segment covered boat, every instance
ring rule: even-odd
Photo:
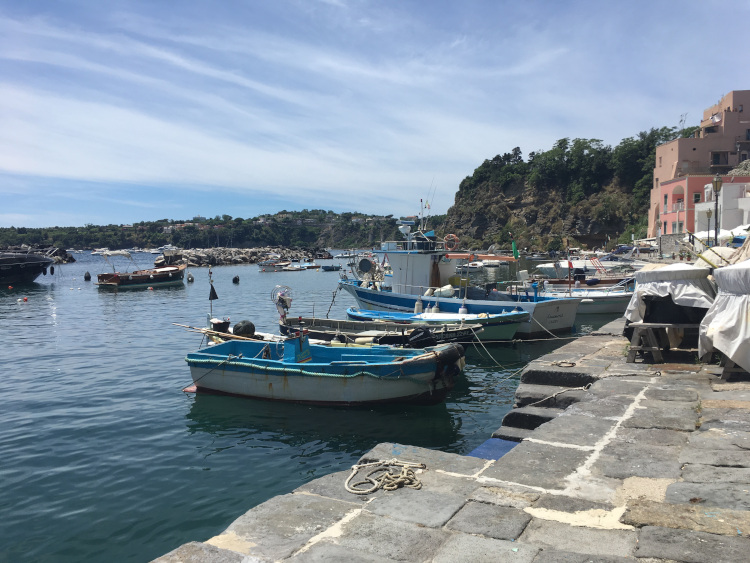
[[[186,268],[185,264],[169,265],[147,269],[139,269],[131,271],[117,271],[113,265],[113,272],[98,274],[96,285],[101,288],[130,289],[182,285]],[[130,253],[126,251],[110,251],[102,254],[109,264],[109,257],[118,256],[127,258],[134,264]]]
[[[624,314],[627,323],[638,322],[674,324],[700,324],[716,297],[716,288],[708,278],[710,269],[683,264],[672,264],[661,268],[641,271],[635,273],[636,288]],[[683,338],[683,329],[667,329],[671,346],[677,346]]]
[[[436,404],[443,401],[454,385],[454,379],[464,368],[464,350],[459,344],[447,344],[422,350],[381,346],[359,348],[319,346],[309,344],[307,335],[299,334],[280,343],[231,340],[190,354],[186,358],[196,390],[269,400],[328,405],[354,405],[374,403],[406,402],[424,404]]]
[[[479,336],[479,340],[499,341],[512,339],[521,324],[529,319],[529,313],[522,310],[510,311],[494,314],[482,313],[476,314],[431,312],[415,313],[392,311],[383,311],[348,308],[347,315],[353,319],[363,321],[381,321],[431,326],[441,326],[450,325],[461,326],[475,324],[481,326],[483,330]]]
[[[746,371],[750,371],[750,262],[745,261],[740,263],[715,270],[713,274],[718,286],[718,294],[700,324],[699,343],[699,353],[701,357],[714,350],[718,350]]]

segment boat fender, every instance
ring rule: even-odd
[[[193,277],[192,273],[188,273],[187,277],[187,281],[190,283],[192,283],[194,280],[194,275]]]
[[[423,304],[421,298],[417,298],[415,302],[414,309],[414,313],[417,314],[421,314],[423,311]]]
[[[371,337],[356,337],[354,343],[357,344],[361,345],[368,344],[373,344],[375,338]]]
[[[432,288],[428,288],[423,295],[428,297],[433,295],[434,293],[434,289]]]
[[[255,334],[255,325],[251,321],[247,320],[242,320],[235,324],[233,328],[233,333],[238,336],[249,337],[253,337]]]
[[[468,314],[468,310],[464,302],[460,307],[458,312],[462,315]]]

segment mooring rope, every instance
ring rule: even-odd
[[[584,386],[572,388],[568,388],[557,392],[551,395],[533,403],[524,405],[523,407],[535,406],[534,405],[540,404],[548,400],[556,398],[557,396],[570,391],[581,390],[587,390],[591,387],[592,383],[590,383]]]
[[[422,486],[421,482],[416,476],[414,469],[426,469],[426,465],[422,463],[406,462],[394,458],[389,460],[382,460],[352,466],[352,471],[345,483],[346,490],[352,494],[363,495],[370,494],[380,489],[392,491],[402,487],[407,487],[419,490]],[[361,469],[372,468],[363,480],[350,485],[351,481]],[[366,488],[360,486],[368,484],[372,485]]]

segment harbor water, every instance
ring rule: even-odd
[[[398,442],[465,455],[488,439],[512,405],[518,371],[533,359],[568,341],[496,344],[486,349],[468,347],[466,371],[444,404],[429,407],[383,406],[351,409],[294,405],[182,392],[192,382],[184,357],[202,345],[202,335],[174,325],[205,326],[210,307],[216,317],[229,317],[232,324],[247,318],[263,331],[276,332],[278,316],[270,294],[277,284],[293,288],[292,315],[344,317],[346,308],[357,305],[346,292],[336,292],[338,273],[317,271],[262,273],[255,264],[212,268],[218,300],[209,303],[208,268],[192,269],[196,281],[180,287],[118,291],[100,289],[83,278],[87,270],[94,277],[108,268],[102,257],[77,253],[78,263],[61,265],[34,284],[16,288],[0,287],[0,316],[5,337],[0,418],[0,562],[147,561],[186,542],[206,539],[220,532],[247,509],[323,475],[349,468],[362,454],[380,442]],[[577,328],[584,332],[608,322],[612,317],[579,318]],[[135,254],[139,267],[151,266],[154,255]],[[485,274],[500,279],[513,274],[505,267]]]

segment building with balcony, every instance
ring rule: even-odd
[[[716,174],[720,174],[725,186],[750,182],[750,176],[727,176],[728,172],[750,157],[750,90],[737,90],[725,95],[717,104],[705,110],[698,130],[692,137],[676,139],[656,147],[656,162],[651,193],[648,226],[648,237],[699,231],[706,220],[704,209],[707,195],[712,198],[705,188]],[[728,201],[720,192],[719,198],[725,210],[729,210]],[[728,215],[721,223],[724,228],[731,228]],[[730,192],[736,194],[745,193],[739,188]],[[732,204],[732,209],[739,209],[738,205]]]

